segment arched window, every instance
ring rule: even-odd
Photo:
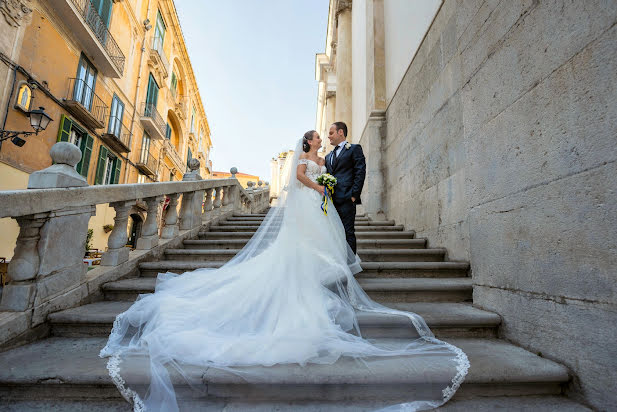
[[[23,83],[20,87],[17,95],[16,106],[17,107],[26,112],[29,112],[32,98],[32,91],[30,87],[27,83]]]

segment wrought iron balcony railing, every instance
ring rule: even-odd
[[[125,153],[130,152],[131,134],[130,130],[123,124],[121,120],[115,116],[109,118],[107,131],[101,136],[106,142],[109,145],[114,149],[121,153]]]
[[[152,176],[156,175],[157,167],[157,162],[155,158],[151,155],[149,151],[141,149],[139,155],[136,165],[141,171],[148,175]]]
[[[141,109],[141,120],[142,124],[147,131],[153,139],[165,139],[166,124],[162,117],[158,111],[155,104],[151,103],[143,103]]]
[[[119,72],[122,74],[125,62],[125,57],[120,48],[111,34],[107,26],[93,4],[91,0],[70,0],[93,32]]]
[[[76,78],[69,78],[69,82],[67,94],[65,101],[68,110],[90,129],[99,129],[104,127],[105,119],[107,115],[108,107],[100,97],[96,94],[91,85],[82,79]]]

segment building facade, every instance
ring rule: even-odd
[[[258,182],[261,181],[265,184],[260,178],[260,177],[256,175],[252,175],[238,172],[234,175],[238,180],[240,184],[243,188],[248,188],[248,183],[250,182],[254,183],[253,189],[254,188],[258,187]],[[223,178],[231,178],[232,174],[228,172],[222,172],[214,171],[212,174],[212,178],[220,179]]]
[[[81,148],[82,158],[76,169],[91,185],[181,180],[190,158],[200,159],[202,177],[211,176],[212,166],[209,156],[212,145],[208,123],[180,26],[173,0],[20,0],[0,3],[0,95],[2,128],[6,130],[30,130],[28,112],[42,106],[53,120],[44,132],[28,137],[22,148],[6,140],[0,147],[0,190],[26,188],[29,173],[50,166],[49,150],[56,141],[70,141]],[[91,221],[95,246],[106,243],[106,233],[101,228],[113,218],[113,210],[101,207]],[[131,212],[137,230],[145,210],[138,207]],[[0,256],[11,258],[13,243],[0,247]],[[0,225],[3,229],[16,233],[16,224],[3,220]]]
[[[350,127],[350,141],[362,144],[367,160],[367,176],[363,196],[365,210],[371,217],[394,219],[433,245],[446,247],[451,260],[470,260],[474,287],[473,304],[502,315],[500,335],[542,356],[564,363],[576,377],[568,393],[599,410],[615,409],[616,351],[604,343],[615,341],[615,329],[605,327],[616,323],[617,287],[614,268],[617,231],[617,148],[615,140],[617,65],[617,2],[500,2],[441,0],[331,0],[325,51],[316,56],[316,77],[319,82],[317,129],[323,134],[334,120],[344,120]]]

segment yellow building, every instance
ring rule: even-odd
[[[75,168],[91,185],[181,180],[191,157],[200,159],[202,178],[211,177],[212,165],[208,155],[212,146],[208,123],[180,26],[173,0],[21,0],[13,2],[3,2],[0,8],[0,100],[2,130],[31,130],[27,112],[42,106],[53,120],[44,132],[25,138],[25,144],[20,147],[9,140],[2,142],[0,148],[0,190],[26,189],[29,173],[50,166],[49,149],[58,141],[74,142],[82,151],[82,160]],[[106,206],[99,206],[89,225],[94,230],[94,248],[102,248],[108,235],[103,229],[104,224],[113,223],[114,211]],[[0,257],[11,257],[18,226],[10,220],[0,220],[3,241],[0,245]],[[131,212],[133,233],[139,230],[145,210],[137,206]]]
[[[252,182],[255,184],[254,188],[259,186],[256,185],[261,179],[256,175],[252,175],[238,172],[235,175],[242,187],[247,188],[248,186],[248,182]],[[214,171],[211,178],[231,178],[232,174],[228,172],[222,172]],[[261,182],[264,183],[266,182]]]

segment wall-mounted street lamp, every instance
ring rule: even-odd
[[[44,111],[44,107],[39,107],[39,109],[28,112],[28,116],[30,117],[30,122],[31,126],[34,130],[33,132],[27,131],[18,131],[0,130],[0,142],[10,139],[12,143],[21,148],[26,142],[22,137],[26,137],[33,134],[38,135],[39,132],[44,131],[52,120],[52,118]]]

